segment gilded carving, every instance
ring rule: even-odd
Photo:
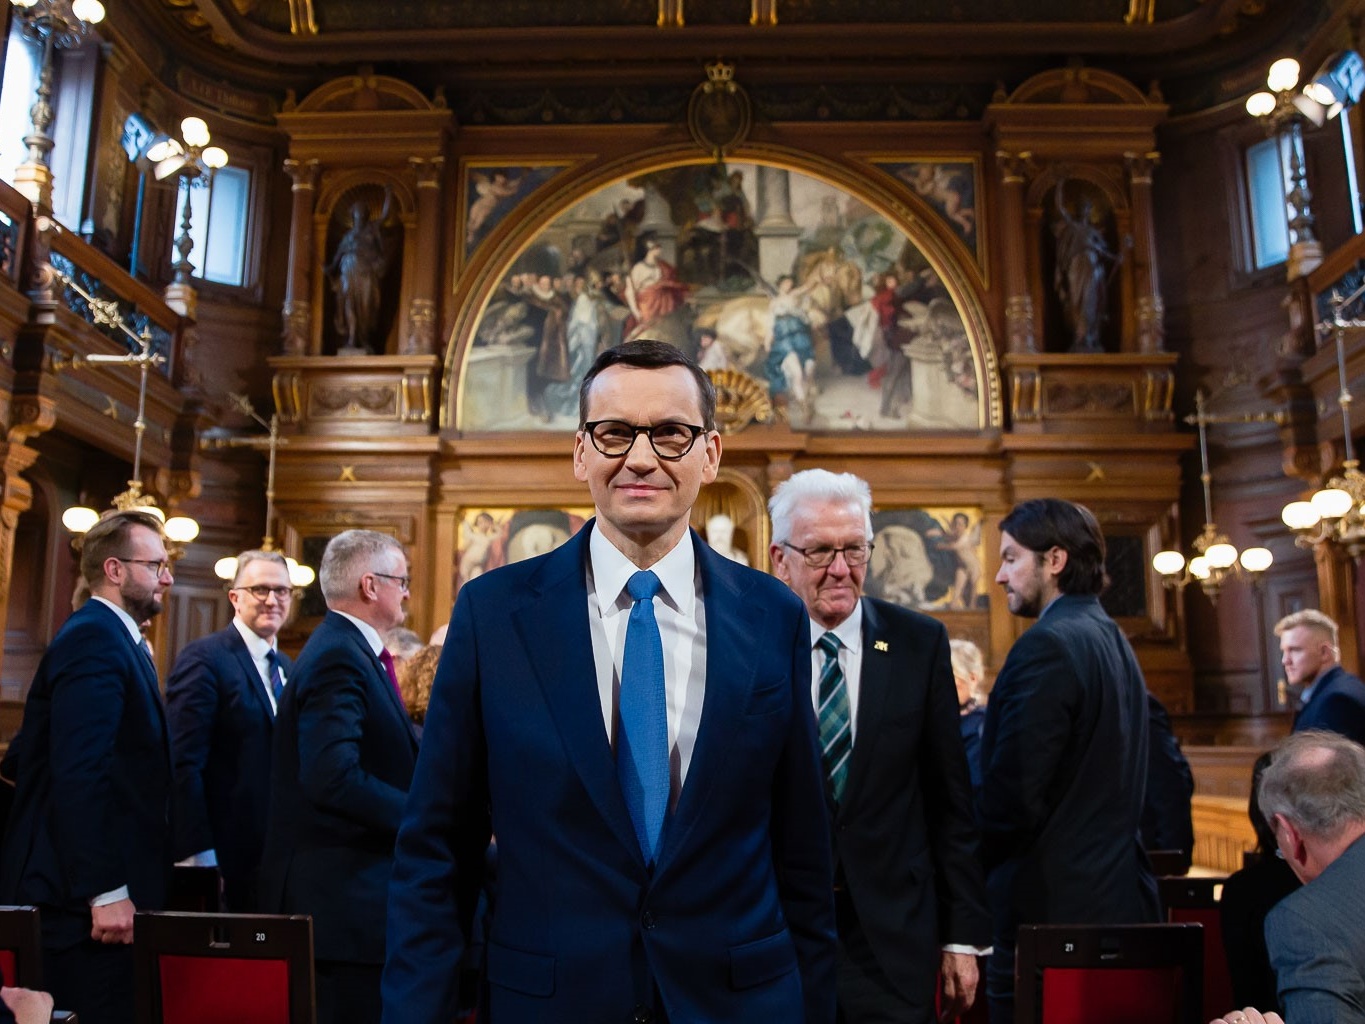
[[[1022,369],[1011,372],[1011,413],[1014,424],[1039,422],[1041,418],[1041,380],[1038,371],[1030,369]]]
[[[320,385],[310,388],[310,415],[317,418],[378,416],[397,417],[398,395],[394,385]]]
[[[408,314],[409,329],[402,350],[402,354],[431,354],[435,352],[436,344],[436,327],[437,315],[435,302],[430,299],[416,298],[410,302]]]
[[[753,422],[766,423],[774,420],[774,409],[766,386],[751,375],[733,369],[711,370],[709,374],[715,387],[717,399],[715,417],[718,429],[724,434],[738,433]]]

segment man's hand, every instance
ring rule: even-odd
[[[91,937],[95,941],[110,944],[131,944],[133,940],[133,931],[135,907],[130,898],[104,905],[91,907],[92,923]]]
[[[941,969],[943,984],[943,998],[941,1002],[940,1021],[947,1021],[960,1016],[973,1006],[979,980],[977,957],[968,953],[944,952],[942,956]]]
[[[1247,1007],[1242,1010],[1234,1010],[1221,1017],[1214,1020],[1209,1024],[1284,1024],[1282,1018],[1276,1012],[1267,1012],[1263,1014],[1254,1008]]]
[[[0,991],[0,998],[13,1014],[17,1024],[49,1024],[54,1006],[53,997],[47,993],[23,988],[2,987]]]

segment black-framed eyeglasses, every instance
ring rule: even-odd
[[[370,575],[394,581],[400,584],[401,589],[405,591],[409,589],[411,580],[409,575],[400,576],[376,572],[372,572]]]
[[[802,555],[809,568],[823,568],[831,566],[836,556],[842,554],[846,564],[851,568],[866,565],[875,546],[872,542],[836,548],[825,547],[801,548],[784,541],[782,545]]]
[[[156,560],[125,558],[118,556],[114,556],[117,560],[126,564],[138,564],[143,565],[151,569],[158,578],[163,574],[169,571],[170,567],[169,561],[163,560]]]
[[[584,423],[581,428],[589,437],[594,447],[603,455],[610,458],[620,458],[628,455],[640,433],[646,435],[654,452],[659,458],[670,461],[680,460],[690,452],[699,436],[706,432],[703,426],[669,421],[653,425],[637,425],[618,420],[598,420]]]
[[[286,586],[252,585],[254,586],[233,587],[228,590],[244,591],[250,593],[255,600],[264,603],[272,594],[279,603],[293,598],[293,587]]]

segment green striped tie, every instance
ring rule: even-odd
[[[820,677],[818,718],[823,764],[835,801],[841,800],[846,780],[852,744],[851,721],[848,693],[838,659],[840,640],[831,632],[827,632],[817,640],[817,645],[824,653],[826,658]]]

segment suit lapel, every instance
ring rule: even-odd
[[[267,719],[273,720],[274,715],[259,672],[243,638],[235,626],[229,625],[224,632],[226,641],[242,671],[242,678],[248,690],[253,696],[256,706]]]
[[[708,548],[694,532],[691,536],[701,572],[706,631],[705,692],[697,736],[686,779],[673,813],[665,825],[659,859],[660,871],[704,812],[716,784],[727,775],[726,764],[736,730],[743,726],[743,710],[755,682],[756,666],[765,631],[766,605],[744,599],[752,584],[744,578],[748,571],[738,569]]]
[[[890,641],[884,621],[870,601],[864,599],[861,603],[863,615],[861,631],[862,652],[855,740],[850,757],[844,808],[855,801],[862,788],[860,782],[868,767],[893,681],[893,664]]]
[[[513,621],[570,761],[599,813],[643,868],[643,855],[620,788],[614,757],[603,721],[587,606],[587,542],[594,524],[590,523],[547,558],[530,582],[536,594],[512,614]]]
[[[338,627],[344,630],[347,636],[370,666],[372,671],[372,681],[381,692],[388,695],[384,698],[403,724],[414,750],[417,746],[417,738],[411,719],[398,696],[382,663],[371,648],[366,638],[354,624],[334,612],[329,612],[329,618],[334,616]]]

